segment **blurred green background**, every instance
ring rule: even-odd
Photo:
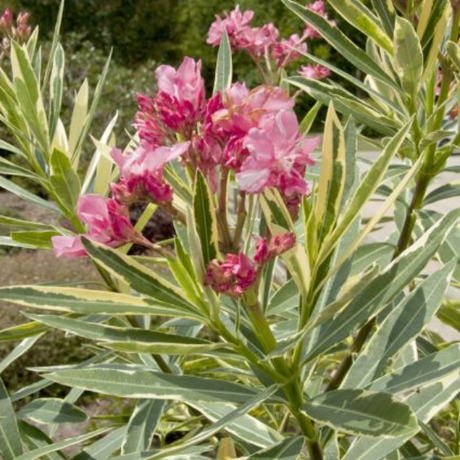
[[[88,77],[91,85],[95,86],[106,57],[113,47],[114,59],[92,134],[98,137],[117,109],[120,113],[116,132],[122,144],[126,137],[125,129],[129,129],[136,109],[135,96],[137,92],[152,93],[155,84],[154,69],[162,63],[178,65],[186,55],[203,61],[203,72],[209,91],[212,87],[217,50],[206,44],[207,31],[216,14],[231,10],[238,3],[242,9],[251,9],[255,11],[254,26],[273,21],[284,37],[303,31],[303,22],[287,10],[280,0],[242,0],[238,2],[229,0],[113,0],[109,2],[98,0],[66,0],[62,31],[62,39],[66,52],[66,76],[69,89],[65,106],[69,107],[75,90],[79,87],[84,77]],[[60,0],[4,0],[2,7],[9,6],[17,13],[23,9],[31,14],[31,23],[39,25],[42,40],[52,36]],[[243,79],[251,86],[258,84],[258,73],[245,53],[239,52],[234,57],[235,79]],[[310,52],[326,60],[332,60],[337,66],[353,71],[347,62],[330,50],[329,46],[322,40],[313,40],[308,43]],[[302,64],[295,61],[288,70],[294,71]],[[300,109],[308,105],[312,101],[302,100]],[[348,27],[341,23],[343,29],[347,33]],[[356,39],[356,31],[352,29]]]

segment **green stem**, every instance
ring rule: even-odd
[[[273,365],[278,372],[286,377],[288,380],[282,388],[289,402],[289,410],[299,423],[300,430],[307,438],[307,445],[310,455],[313,460],[322,460],[323,457],[320,445],[318,441],[317,434],[313,424],[307,416],[301,412],[301,406],[303,402],[303,394],[300,380],[297,372],[289,367],[286,361],[283,357],[279,357],[272,360]],[[263,313],[255,293],[250,292],[245,295],[246,310],[253,326],[254,331],[266,352],[272,352],[277,346],[277,342]]]
[[[229,168],[222,167],[221,176],[219,196],[219,200],[217,212],[217,219],[221,237],[224,247],[224,252],[230,250],[232,245],[228,223],[227,216],[227,195],[229,172]]]
[[[238,251],[240,244],[243,231],[244,225],[247,215],[245,204],[246,200],[246,192],[239,192],[238,198],[237,221],[233,241],[232,246],[234,251]]]

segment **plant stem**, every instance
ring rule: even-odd
[[[227,217],[227,193],[229,173],[229,169],[222,166],[221,176],[219,196],[219,200],[217,212],[217,219],[219,227],[220,233],[223,243],[225,252],[231,249],[232,244],[230,234]]]
[[[233,240],[232,247],[234,251],[238,251],[240,244],[241,239],[244,226],[247,215],[245,204],[246,198],[246,192],[239,192],[238,199],[237,217],[237,221]]]
[[[289,367],[286,361],[283,357],[279,357],[272,360],[273,365],[278,372],[286,377],[288,380],[283,387],[284,392],[289,401],[289,410],[299,423],[300,430],[307,438],[307,446],[312,460],[323,460],[323,455],[318,440],[316,431],[311,421],[300,409],[303,402],[303,395],[300,380],[297,372]],[[253,326],[255,332],[265,351],[269,353],[276,348],[277,342],[261,309],[255,293],[249,293],[245,295],[246,310]]]

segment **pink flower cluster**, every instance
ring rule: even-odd
[[[266,238],[260,238],[257,245],[253,261],[243,253],[233,254],[227,254],[225,261],[214,260],[209,263],[205,276],[205,285],[212,287],[216,292],[226,294],[233,297],[239,297],[256,283],[260,269],[271,259],[285,252],[294,247],[296,239],[293,233],[289,232],[284,234],[272,237],[269,244]]]
[[[306,166],[313,163],[309,155],[319,143],[319,139],[308,139],[301,135],[297,118],[293,110],[294,102],[282,88],[263,85],[250,91],[245,84],[236,83],[226,90],[223,97],[219,92],[208,100],[204,100],[204,83],[199,73],[200,65],[195,63],[190,58],[186,58],[177,72],[169,69],[157,73],[159,92],[154,98],[141,97],[135,125],[139,131],[141,142],[139,149],[128,157],[123,157],[120,152],[114,151],[113,155],[121,170],[121,180],[111,188],[114,194],[123,204],[138,200],[143,196],[162,204],[172,197],[171,191],[163,181],[162,169],[167,162],[180,156],[192,171],[199,169],[207,176],[213,189],[217,191],[218,175],[222,168],[234,170],[240,190],[252,193],[261,193],[266,186],[278,188],[292,206],[296,206],[300,197],[309,192],[304,177]],[[168,147],[159,143],[173,143],[179,134],[186,142]],[[176,110],[170,115],[169,102],[174,98]],[[192,76],[183,74],[186,67]]]
[[[238,5],[234,10],[229,13],[225,13],[223,18],[217,15],[215,20],[211,26],[208,33],[207,43],[213,46],[219,46],[225,30],[227,32],[230,42],[233,51],[240,50],[244,50],[256,60],[263,56],[270,56],[274,59],[277,68],[283,67],[294,60],[299,58],[308,49],[304,39],[295,34],[288,38],[279,40],[279,32],[273,23],[266,24],[261,27],[254,27],[250,25],[254,16],[254,12],[250,10],[242,12]]]
[[[239,297],[249,288],[254,284],[257,278],[257,267],[251,259],[242,253],[237,254],[227,254],[225,261],[212,260],[209,265],[205,277],[205,285],[212,287],[217,292],[226,294],[235,297]]]
[[[226,90],[224,96],[219,93],[207,100],[201,72],[201,63],[186,57],[177,70],[169,66],[160,66],[156,72],[158,91],[154,97],[139,95],[139,108],[134,123],[139,133],[140,143],[134,151],[127,154],[113,148],[112,157],[120,172],[118,180],[110,186],[112,198],[90,195],[81,198],[78,209],[79,219],[90,228],[87,234],[91,239],[113,246],[119,246],[128,242],[149,243],[133,229],[128,216],[128,206],[139,202],[154,202],[173,214],[177,212],[172,205],[173,190],[164,177],[164,168],[170,161],[179,160],[193,174],[199,169],[206,176],[213,190],[218,191],[219,175],[233,171],[240,190],[249,193],[260,193],[267,187],[278,188],[292,214],[295,215],[302,196],[308,193],[308,185],[304,178],[306,167],[313,163],[310,154],[319,143],[319,139],[308,139],[301,134],[296,116],[293,110],[294,102],[283,88],[264,85],[250,91],[244,84],[236,83]],[[84,250],[79,237],[58,236],[52,240],[56,255],[74,257],[84,255]]]
[[[139,243],[145,243],[144,239],[134,228],[129,218],[128,208],[119,204],[115,199],[107,199],[99,195],[90,194],[81,197],[78,204],[78,216],[81,222],[87,225],[89,232],[83,235],[94,241],[113,247],[120,247],[128,242]],[[53,236],[52,242],[55,255],[58,257],[76,258],[85,256],[86,252],[81,240],[81,235],[76,236]]]
[[[301,76],[312,79],[319,80],[329,77],[330,73],[329,69],[318,64],[316,65],[311,65],[301,66],[300,70],[298,72]]]
[[[8,37],[14,38],[16,40],[20,42],[25,42],[29,37],[32,31],[32,29],[28,22],[30,16],[29,13],[23,12],[19,13],[16,19],[16,26],[14,23],[14,19],[12,11],[8,8],[6,8],[3,14],[0,18],[0,33],[2,33]]]
[[[223,35],[226,30],[233,51],[244,50],[257,62],[263,55],[267,59],[272,58],[277,69],[285,67],[291,62],[302,57],[307,50],[306,39],[322,38],[313,26],[307,24],[302,35],[294,34],[287,38],[280,38],[280,33],[272,22],[259,27],[255,27],[251,25],[255,13],[251,10],[241,11],[239,5],[229,13],[225,12],[223,17],[217,15],[208,32],[207,43],[215,47],[219,46]],[[329,20],[323,0],[318,0],[305,6],[310,10],[327,20],[335,27],[336,21]]]
[[[254,256],[254,260],[260,265],[262,265],[266,263],[270,260],[286,252],[294,247],[296,241],[295,236],[292,232],[288,232],[283,234],[273,236],[268,243],[267,238],[259,238],[257,242],[256,249]]]
[[[5,54],[7,54],[10,46],[10,40],[13,39],[20,43],[25,43],[32,33],[32,29],[28,22],[30,16],[29,13],[23,12],[19,13],[16,19],[16,25],[12,11],[7,7],[0,18],[0,35],[4,35],[0,45],[0,50],[4,50],[0,54],[0,58]]]

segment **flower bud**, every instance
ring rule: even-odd
[[[8,8],[6,8],[3,14],[0,19],[0,30],[4,30],[5,31],[12,28],[13,24],[13,16],[12,11]]]
[[[212,260],[209,264],[205,276],[205,285],[209,286],[217,292],[226,294],[233,297],[239,297],[248,289],[253,285],[257,277],[257,268],[250,258],[242,253],[237,254],[227,254],[225,261]]]

